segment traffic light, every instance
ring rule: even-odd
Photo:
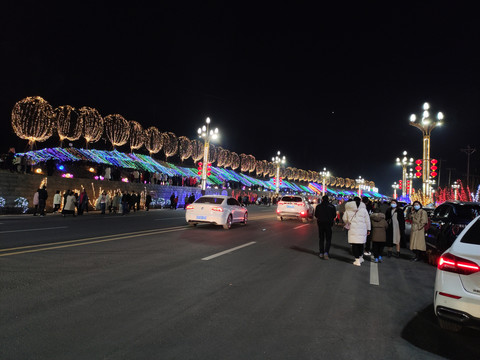
[[[422,163],[422,161],[423,160],[419,159],[415,161],[415,163],[417,166],[415,168],[416,172],[415,174],[417,178],[420,178],[422,175],[422,165],[421,167]]]
[[[211,176],[211,167],[212,163],[210,162],[208,163],[207,164],[207,176]]]
[[[203,163],[201,162],[199,162],[198,165],[198,175],[200,175],[201,177],[202,173]]]
[[[431,165],[432,164],[430,168],[431,170],[430,176],[433,178],[436,176],[437,176],[437,174],[436,170],[438,169],[436,165],[438,161],[436,159],[432,159],[431,161]]]

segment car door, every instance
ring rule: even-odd
[[[239,203],[237,200],[231,197],[232,198],[228,198],[227,201],[228,208],[232,216],[232,220],[235,222],[238,221],[239,211],[238,212]]]
[[[451,211],[451,206],[447,204],[442,204],[436,208],[433,215],[431,219],[431,225],[426,235],[426,243],[440,251],[442,247],[441,244],[444,243],[445,232],[448,225],[448,221]]]

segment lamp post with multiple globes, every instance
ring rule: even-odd
[[[319,173],[322,178],[322,196],[324,196],[326,192],[326,178],[330,176],[329,170],[328,172],[325,167],[323,170],[324,171],[319,172]]]
[[[209,159],[208,160],[209,154],[209,147],[210,141],[218,138],[219,136],[218,127],[213,130],[210,129],[210,124],[211,120],[208,116],[206,119],[206,124],[197,130],[199,137],[204,139],[204,150],[203,163],[201,175],[201,192],[203,196],[206,190],[207,176],[207,167]]]
[[[394,199],[397,199],[397,190],[399,187],[399,186],[395,181],[394,184],[392,186],[393,190],[394,188],[394,193],[393,195]]]
[[[457,182],[456,180],[451,186],[454,191],[454,200],[457,201],[458,197],[458,190],[460,187],[460,186]]]
[[[426,101],[423,105],[423,112],[421,118],[417,118],[415,114],[410,115],[410,125],[415,127],[422,131],[423,137],[423,174],[422,178],[423,186],[423,193],[431,199],[431,187],[429,183],[430,177],[430,137],[431,133],[434,128],[443,124],[444,116],[443,112],[438,112],[435,118],[431,118],[430,111],[430,106]]]
[[[360,175],[359,177],[356,181],[356,186],[357,184],[359,191],[358,189],[358,194],[360,198],[362,195],[362,189],[364,182],[365,184],[365,179],[363,179]]]
[[[276,194],[279,194],[280,188],[280,166],[283,164],[285,164],[286,160],[285,156],[281,157],[280,156],[280,151],[278,151],[276,156],[274,157],[272,157],[272,161],[276,166],[276,181],[275,183],[276,187],[276,191],[275,189]]]
[[[403,151],[403,158],[397,158],[396,160],[396,164],[402,166],[402,187],[401,185],[402,192],[402,196],[405,197],[407,193],[407,167],[413,165],[414,159],[412,158],[408,158],[407,155],[407,151]]]

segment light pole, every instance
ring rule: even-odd
[[[413,180],[415,177],[414,172],[413,174],[413,169],[410,169],[408,174],[407,175],[407,185],[409,180],[408,194],[410,199],[411,202],[412,194],[413,184]]]
[[[360,175],[359,177],[356,181],[356,183],[358,186],[359,191],[358,192],[360,198],[362,195],[362,187],[365,181]]]
[[[207,178],[207,169],[208,163],[209,147],[210,141],[217,139],[219,135],[217,127],[214,131],[210,129],[210,124],[211,120],[208,116],[206,119],[206,124],[197,130],[199,137],[204,139],[204,150],[203,163],[201,177],[201,191],[202,195],[205,195]]]
[[[440,126],[443,122],[444,116],[442,112],[438,112],[436,118],[431,119],[429,110],[430,106],[426,101],[423,105],[423,111],[421,119],[417,119],[416,115],[412,114],[410,117],[410,125],[411,125],[421,130],[423,135],[423,174],[422,178],[423,184],[423,194],[429,197],[431,196],[431,190],[428,181],[430,177],[430,138],[431,132],[436,126]]]
[[[330,176],[330,173],[324,167],[323,171],[322,171],[319,173],[322,178],[322,196],[324,196],[326,192],[326,178]]]
[[[286,162],[285,156],[284,155],[281,159],[280,156],[280,151],[278,151],[276,156],[274,157],[272,157],[272,162],[276,164],[276,191],[275,189],[276,194],[279,194],[280,184],[280,166]]]
[[[458,197],[458,190],[460,187],[460,186],[457,182],[456,180],[451,186],[454,191],[454,200],[457,201]]]
[[[407,158],[407,151],[403,151],[403,158],[397,158],[396,160],[396,164],[402,166],[402,196],[405,197],[407,193],[406,185],[407,181],[407,167],[413,165],[414,159],[412,158]]]
[[[397,190],[399,187],[399,186],[395,181],[394,184],[392,186],[393,190],[394,188],[394,193],[393,195],[394,199],[397,199]]]

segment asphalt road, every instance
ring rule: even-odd
[[[185,224],[183,210],[156,210],[130,214],[126,216],[91,213],[73,218],[54,215],[35,217],[29,215],[0,217],[0,359],[405,359],[480,359],[479,331],[467,329],[455,334],[440,330],[433,314],[432,299],[435,268],[427,264],[409,262],[409,250],[402,249],[402,259],[391,258],[378,265],[366,261],[361,267],[353,266],[345,234],[336,228],[329,261],[317,257],[318,245],[316,224],[276,220],[273,207],[250,207],[248,225],[234,225],[231,230],[205,225],[194,228]]]

